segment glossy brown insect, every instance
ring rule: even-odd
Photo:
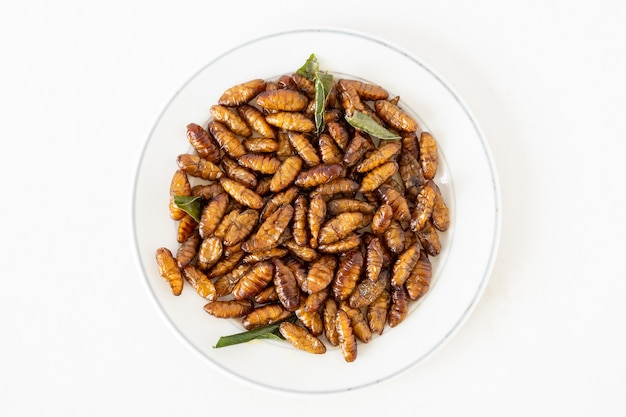
[[[255,234],[245,241],[242,245],[243,250],[250,253],[257,252],[274,247],[289,224],[293,216],[293,206],[289,204],[286,204],[282,206],[271,215],[260,225]]]
[[[312,167],[320,164],[320,158],[315,149],[308,139],[304,134],[296,132],[288,132],[288,138],[290,143],[294,149],[302,159],[307,165],[307,166]]]
[[[263,177],[258,180],[257,185],[254,189],[254,192],[258,195],[262,197],[263,197],[267,196],[270,192],[270,188],[272,177],[263,176]]]
[[[278,296],[276,292],[276,289],[274,285],[270,285],[262,290],[254,297],[254,301],[259,304],[274,304],[278,302]]]
[[[431,216],[431,220],[433,225],[437,230],[441,231],[445,231],[449,228],[450,224],[450,219],[449,210],[447,206],[439,188],[433,181],[432,184],[436,192],[435,197],[433,204],[433,210]]]
[[[245,206],[255,209],[261,209],[264,205],[264,201],[260,196],[240,182],[224,177],[220,178],[220,183],[225,191],[236,201]]]
[[[323,163],[328,164],[339,164],[343,162],[343,156],[340,150],[330,135],[325,133],[319,134],[318,143],[319,153],[321,157]]]
[[[306,246],[309,242],[308,236],[307,221],[308,202],[306,196],[300,194],[295,200],[293,204],[294,210],[292,230],[294,241],[301,246]]]
[[[197,229],[197,227],[189,236],[184,242],[182,242],[177,251],[176,257],[179,267],[183,267],[191,262],[195,257],[198,249],[202,240]]]
[[[392,253],[396,255],[400,253],[404,250],[405,244],[406,239],[404,230],[401,225],[398,221],[394,219],[383,235],[384,242]]]
[[[308,214],[308,223],[310,235],[310,246],[313,248],[317,248],[320,229],[326,217],[326,202],[321,194],[315,194],[310,198]]]
[[[250,154],[242,155],[238,160],[239,164],[249,169],[253,170],[262,174],[274,174],[278,169],[281,165],[281,161],[277,158],[270,155],[259,153],[255,154]]]
[[[357,342],[352,327],[350,318],[344,310],[338,309],[335,323],[338,336],[341,353],[346,362],[352,362],[356,360],[357,356]]]
[[[283,160],[295,154],[295,150],[291,144],[289,137],[289,133],[283,130],[279,130],[277,134],[277,138],[278,148],[276,152],[276,155],[279,159]]]
[[[215,182],[208,184],[200,184],[194,185],[191,189],[191,195],[196,196],[200,196],[206,200],[210,200],[220,193],[224,192],[223,188],[219,182]]]
[[[373,282],[377,280],[381,272],[384,262],[383,247],[380,239],[376,237],[369,241],[366,248],[365,263],[365,273],[367,279]]]
[[[414,243],[403,251],[397,258],[393,266],[391,282],[392,286],[403,286],[418,260],[420,255],[420,246],[418,243]]]
[[[273,278],[274,268],[272,263],[268,261],[264,261],[255,264],[238,280],[232,290],[232,295],[235,300],[251,299],[268,285]]]
[[[332,283],[332,289],[334,297],[338,300],[346,300],[354,290],[361,275],[361,273],[364,263],[364,258],[362,252],[359,250],[351,250],[343,255],[340,259],[338,268]]]
[[[313,312],[317,312],[319,311],[330,294],[330,290],[329,285],[323,289],[317,292],[311,294],[307,296],[303,307],[305,311]]]
[[[212,266],[206,273],[207,277],[211,278],[220,277],[231,272],[241,261],[245,254],[242,250],[238,251],[226,255],[226,250],[224,250],[222,256],[219,261]]]
[[[378,235],[382,235],[387,229],[390,225],[393,217],[393,210],[391,206],[387,204],[381,204],[377,209],[372,218],[371,228],[374,233]],[[408,211],[408,204],[407,209]]]
[[[436,174],[438,165],[437,144],[433,136],[429,132],[425,131],[421,133],[419,140],[419,159],[422,169],[424,177],[428,180],[432,180]]]
[[[234,287],[241,278],[251,269],[252,265],[250,264],[240,264],[234,268],[228,273],[217,278],[214,282],[217,297],[222,297],[231,294]]]
[[[257,183],[257,177],[252,171],[245,167],[240,165],[229,157],[225,156],[222,160],[221,166],[226,176],[243,184],[248,188],[252,188],[256,187]]]
[[[292,186],[283,191],[273,195],[265,204],[262,211],[261,210],[260,220],[263,221],[265,220],[279,208],[285,204],[292,204],[299,192],[298,187]]]
[[[389,184],[383,184],[376,190],[376,194],[383,203],[391,206],[393,212],[393,216],[396,220],[403,221],[409,221],[411,217],[411,213],[408,202],[403,194]]]
[[[417,232],[418,239],[422,246],[427,252],[431,256],[436,256],[440,254],[441,250],[441,245],[438,233],[430,221],[427,221],[423,228]]]
[[[356,233],[352,233],[347,236],[335,242],[328,244],[324,244],[318,245],[317,251],[328,254],[339,254],[344,253],[350,250],[360,247],[362,241],[360,235]]]
[[[296,348],[313,354],[323,354],[326,352],[326,348],[322,341],[310,333],[304,328],[293,323],[286,321],[281,323],[279,329],[282,336]]]
[[[369,137],[365,134],[357,131],[354,136],[350,141],[345,151],[343,158],[343,163],[348,167],[350,167],[357,164],[366,153],[375,148],[374,144]]]
[[[254,79],[233,86],[224,91],[218,100],[218,104],[230,107],[236,107],[245,104],[251,100],[266,89],[266,81],[262,79]]]
[[[255,153],[272,153],[278,151],[278,143],[275,139],[271,138],[259,137],[260,138],[254,137],[256,138],[250,138],[243,140],[242,144],[243,144],[247,151]]]
[[[273,247],[268,249],[257,252],[251,253],[247,253],[243,259],[242,258],[242,263],[254,263],[267,260],[272,260],[275,258],[282,258],[288,254],[288,249],[281,247]]]
[[[434,203],[437,193],[431,181],[430,181],[422,187],[418,195],[414,209],[412,213],[410,225],[412,231],[416,232],[420,230],[425,226],[426,222],[430,220],[434,207]]]
[[[262,137],[267,138],[275,138],[276,136],[275,132],[272,126],[266,122],[265,117],[261,111],[254,107],[246,104],[239,107],[238,108],[239,115],[245,120],[250,127]]]
[[[232,224],[228,228],[223,238],[223,241],[226,246],[232,246],[244,241],[252,232],[258,221],[258,211],[251,209],[247,209],[237,215]]]
[[[388,269],[383,269],[375,281],[366,278],[360,281],[351,295],[349,299],[349,305],[353,308],[360,308],[365,307],[372,303],[388,286],[390,281],[389,278],[389,273]]]
[[[213,316],[220,318],[235,318],[242,317],[254,310],[253,302],[250,300],[215,300],[204,305],[204,311]]]
[[[408,315],[409,303],[409,299],[408,294],[404,286],[391,286],[391,303],[389,308],[388,317],[388,323],[391,327],[395,327],[401,323]]]
[[[386,100],[377,100],[374,105],[376,113],[386,124],[397,130],[408,132],[415,132],[418,128],[418,124],[411,116],[398,106]]]
[[[400,152],[401,148],[401,142],[395,141],[390,141],[382,144],[369,155],[356,165],[357,172],[362,173],[368,172],[377,167],[389,161],[396,159]]]
[[[236,110],[231,108],[220,105],[214,105],[210,107],[210,112],[214,120],[222,123],[228,127],[233,133],[245,137],[249,137],[253,134],[245,121],[240,117]]]
[[[361,212],[367,214],[373,214],[376,209],[375,205],[358,199],[352,198],[337,198],[327,202],[327,208],[328,214],[333,215],[337,215],[344,212]]]
[[[235,208],[226,213],[222,218],[217,227],[213,233],[213,235],[219,237],[223,240],[229,228],[241,213],[241,209]],[[225,246],[230,246],[232,245],[225,244]]]
[[[271,113],[265,116],[265,120],[271,125],[281,129],[297,132],[312,132],[316,129],[314,121],[310,118],[301,113],[291,112],[286,112],[282,111],[282,112]]]
[[[310,311],[305,308],[307,297],[301,297],[301,302],[300,306],[296,309],[295,313],[297,317],[306,329],[308,329],[314,336],[318,336],[324,333],[324,327],[323,319],[319,311]]]
[[[420,188],[427,182],[423,175],[420,163],[408,152],[402,152],[402,153],[399,159],[399,172],[402,179],[406,195],[413,199],[417,198]]]
[[[324,334],[328,342],[333,346],[337,346],[339,343],[339,337],[337,332],[336,323],[336,318],[338,309],[337,302],[332,298],[327,298],[324,304],[322,315],[324,330]]]
[[[312,194],[315,195],[320,195],[325,198],[333,198],[339,196],[348,196],[346,197],[354,196],[357,191],[358,191],[360,186],[359,183],[347,178],[339,178],[328,182],[327,184],[322,184],[315,188]]]
[[[304,110],[309,102],[309,99],[303,94],[298,91],[286,89],[277,89],[279,90],[267,91],[259,94],[256,98],[257,105],[267,110],[297,112]]]
[[[345,212],[339,214],[326,222],[320,230],[318,240],[319,244],[329,244],[335,242],[344,238],[351,233],[368,225],[371,218],[371,216],[360,212]]]
[[[316,250],[308,246],[302,246],[298,244],[293,240],[289,240],[282,244],[296,257],[304,261],[308,262],[312,262],[317,258],[318,254]]]
[[[197,255],[197,263],[199,267],[203,270],[207,270],[213,266],[221,257],[223,253],[223,247],[221,239],[215,236],[211,236],[203,240],[198,250]]]
[[[197,177],[209,180],[215,180],[220,178],[223,176],[223,172],[219,166],[199,156],[190,154],[182,154],[177,157],[177,166],[188,174],[194,177]]]
[[[198,226],[199,228],[200,236],[205,239],[212,235],[221,221],[227,210],[229,201],[229,197],[227,193],[221,193],[208,202],[202,209],[200,221]]]
[[[314,98],[315,94],[315,87],[313,82],[307,78],[297,73],[293,73],[291,77],[298,89],[310,98]]]
[[[322,290],[328,286],[332,281],[334,277],[334,273],[337,263],[337,261],[335,257],[331,255],[323,255],[315,260],[311,265],[308,271],[305,291],[310,294],[312,294]]]
[[[201,297],[209,301],[216,299],[216,291],[213,283],[202,271],[192,264],[187,264],[182,270],[185,280],[191,284],[191,285]]]
[[[262,326],[276,323],[291,316],[292,312],[288,311],[279,304],[267,304],[256,307],[242,318],[242,325],[247,331]]]
[[[416,301],[427,293],[429,289],[432,277],[432,266],[426,251],[422,250],[419,257],[418,261],[415,265],[405,283],[405,287],[410,300]]]
[[[177,296],[182,293],[183,285],[183,277],[182,272],[176,260],[169,249],[162,247],[156,250],[156,260],[160,276],[168,282],[170,286],[173,295]]]
[[[272,261],[274,265],[274,284],[280,302],[285,309],[292,312],[296,310],[300,304],[300,289],[293,273],[279,258],[273,258]]]
[[[369,327],[372,332],[381,335],[387,322],[388,311],[391,301],[391,297],[388,290],[385,289],[379,296],[378,298],[368,305],[366,312],[366,317]]]
[[[341,79],[337,82],[340,94],[340,99],[342,107],[346,115],[350,116],[356,111],[366,112],[366,105],[362,101],[353,83],[345,79]]]
[[[237,159],[247,153],[239,138],[231,131],[230,131],[226,125],[216,121],[211,121],[208,125],[208,129],[219,145],[228,155],[235,159]]]
[[[191,123],[187,125],[187,130],[186,134],[190,143],[197,152],[199,156],[213,163],[218,163],[221,155],[219,146],[207,131],[199,125],[195,123]]]
[[[195,219],[188,214],[185,213],[185,215],[179,222],[177,230],[177,241],[180,243],[184,242],[191,234],[195,230],[198,225]]]
[[[293,184],[302,169],[303,161],[299,156],[289,156],[280,165],[272,177],[269,188],[271,192],[275,193],[283,190]]]
[[[389,161],[375,168],[368,172],[362,180],[361,185],[359,191],[364,193],[365,192],[373,191],[380,187],[386,181],[397,173],[399,168],[398,163],[394,161]]]
[[[351,324],[354,334],[358,340],[364,343],[368,343],[372,337],[372,333],[365,317],[362,313],[360,309],[350,307],[346,302],[341,302],[339,305],[339,309],[345,311],[350,319]]]
[[[319,185],[327,183],[332,180],[341,177],[344,167],[340,164],[321,164],[302,172],[297,177],[294,184],[302,188],[313,188]]]

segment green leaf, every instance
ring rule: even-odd
[[[263,339],[284,340],[279,331],[280,324],[285,321],[295,322],[297,316],[293,315],[285,319],[278,322],[243,332],[220,337],[214,348],[218,348],[225,347],[248,342],[255,339]]]
[[[297,73],[312,81],[314,80],[315,74],[319,69],[319,64],[317,58],[313,52],[307,60],[303,66],[297,70]]]
[[[180,196],[176,195],[174,198],[174,204],[181,209],[187,213],[195,220],[199,223],[202,209],[202,196]]]
[[[324,113],[326,102],[332,88],[333,78],[331,74],[324,73],[317,71],[315,74],[315,121],[318,135],[324,130]]]
[[[355,110],[351,116],[346,115],[345,118],[350,125],[380,139],[393,140],[401,139],[401,136],[395,133],[390,131],[381,125],[372,118],[366,114]]]

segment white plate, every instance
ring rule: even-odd
[[[457,331],[479,299],[489,278],[498,245],[500,226],[500,199],[496,172],[487,143],[470,112],[459,97],[432,69],[402,49],[368,35],[340,30],[313,29],[279,33],[256,39],[233,49],[214,59],[197,73],[177,92],[159,117],[146,143],[136,173],[132,211],[136,254],[143,279],[162,316],[182,341],[208,363],[228,375],[261,388],[297,394],[337,393],[381,383],[421,363]],[[238,320],[217,319],[203,312],[204,301],[193,291],[185,290],[179,298],[172,295],[168,285],[159,275],[155,261],[155,250],[163,245],[176,252],[175,227],[169,217],[168,198],[169,182],[176,167],[175,156],[189,150],[185,126],[192,121],[204,125],[209,119],[209,108],[227,87],[256,78],[268,79],[296,71],[312,53],[316,53],[322,70],[350,75],[381,85],[392,94],[401,95],[401,105],[416,114],[438,141],[441,163],[436,179],[450,208],[453,226],[442,236],[442,253],[433,260],[433,284],[427,296],[413,305],[407,318],[398,327],[390,328],[367,344],[359,344],[357,361],[346,364],[337,348],[330,346],[326,355],[313,355],[297,350],[284,342],[260,341],[219,349],[212,348],[220,336],[242,331]]]

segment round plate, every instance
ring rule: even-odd
[[[336,393],[381,383],[419,364],[450,338],[466,319],[481,295],[489,278],[498,245],[500,226],[500,199],[496,172],[488,145],[471,113],[457,95],[432,69],[402,49],[368,35],[340,30],[313,29],[277,33],[254,40],[237,47],[214,59],[193,76],[174,96],[160,115],[146,142],[136,173],[132,206],[132,218],[136,253],[143,280],[160,313],[182,341],[208,363],[230,376],[262,388],[297,394]],[[429,294],[413,304],[406,319],[395,328],[388,327],[367,344],[359,343],[357,360],[351,363],[345,362],[338,348],[329,345],[326,354],[314,355],[295,349],[286,342],[264,340],[218,349],[213,348],[219,337],[243,331],[239,320],[216,319],[203,311],[204,300],[188,287],[178,298],[172,295],[169,286],[159,275],[155,259],[155,249],[164,246],[175,252],[177,248],[175,223],[170,219],[168,210],[169,184],[176,166],[176,156],[190,150],[185,134],[187,123],[207,124],[210,106],[216,103],[222,92],[233,85],[256,78],[270,79],[295,72],[311,54],[315,52],[322,70],[362,79],[383,86],[392,96],[401,95],[400,105],[418,117],[424,129],[430,131],[438,142],[440,163],[436,180],[450,209],[452,227],[441,235],[442,253],[433,259],[433,281]]]

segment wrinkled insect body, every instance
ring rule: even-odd
[[[395,104],[385,100],[377,100],[375,103],[375,110],[377,115],[387,124],[397,130],[408,132],[415,132],[418,128],[417,122],[403,110]]]
[[[264,201],[260,196],[240,182],[224,177],[220,178],[220,183],[225,191],[236,201],[245,206],[255,209],[261,209],[264,205]]]
[[[187,124],[187,137],[190,143],[197,152],[199,156],[213,163],[218,163],[221,155],[219,146],[207,131],[199,125],[194,123]]]
[[[293,207],[289,204],[285,204],[266,219],[259,227],[255,234],[249,239],[242,244],[242,249],[248,253],[257,252],[274,247],[289,224],[293,215]]]
[[[254,310],[253,302],[250,300],[215,300],[204,305],[204,311],[213,316],[220,318],[235,318],[242,317]]]
[[[245,104],[251,100],[266,89],[266,81],[262,79],[256,79],[235,85],[224,91],[218,100],[218,104],[229,107],[236,107]]]
[[[356,360],[357,356],[357,342],[352,327],[350,318],[344,310],[338,309],[336,320],[336,329],[338,336],[341,353],[346,362],[352,362]]]
[[[187,282],[189,282],[196,291],[200,296],[208,301],[213,301],[216,297],[216,292],[215,287],[213,283],[201,270],[197,268],[193,265],[189,264],[182,269],[183,275]]]
[[[256,307],[242,318],[242,324],[245,329],[250,330],[258,327],[275,323],[290,317],[292,313],[279,304],[268,304],[266,305]]]
[[[181,170],[194,177],[197,177],[209,180],[215,180],[220,178],[223,176],[223,172],[219,166],[199,156],[190,154],[182,154],[177,157],[177,164]]]
[[[229,130],[227,126],[217,121],[211,121],[208,125],[208,129],[219,145],[228,155],[235,159],[237,159],[247,153],[246,150],[238,137],[233,132]]]
[[[419,140],[419,159],[424,177],[428,180],[432,180],[436,175],[438,164],[437,145],[433,136],[428,132],[425,131],[421,133]]]
[[[245,137],[249,137],[253,134],[246,123],[234,109],[220,105],[214,105],[210,107],[210,112],[214,120],[222,123],[228,127],[235,134]]]
[[[274,257],[273,261],[275,273],[274,276],[274,283],[279,300],[283,307],[287,310],[291,312],[295,311],[300,304],[300,289],[293,273],[280,259]]]
[[[180,168],[174,172],[171,180],[169,192],[170,193],[169,204],[170,217],[174,220],[180,220],[184,217],[186,213],[174,203],[174,196],[191,196],[191,186],[186,172]]]
[[[274,174],[270,183],[270,191],[275,193],[283,190],[292,185],[298,176],[302,168],[303,160],[297,156],[290,156],[283,161]]]
[[[322,354],[326,352],[326,348],[322,341],[310,333],[304,328],[290,322],[283,322],[278,329],[285,339],[298,349],[315,354]]]
[[[255,295],[265,288],[266,288],[273,278],[274,268],[272,263],[268,261],[264,261],[256,264],[239,279],[232,291],[233,299],[238,300],[253,299]]]
[[[163,247],[156,250],[156,260],[160,275],[169,283],[173,295],[177,296],[182,293],[183,285],[183,277],[182,272],[176,260],[169,249]]]
[[[340,260],[338,269],[333,282],[332,288],[334,296],[337,300],[345,300],[349,298],[357,284],[357,283],[360,278],[364,262],[364,257],[360,250],[351,250],[344,255]]]

